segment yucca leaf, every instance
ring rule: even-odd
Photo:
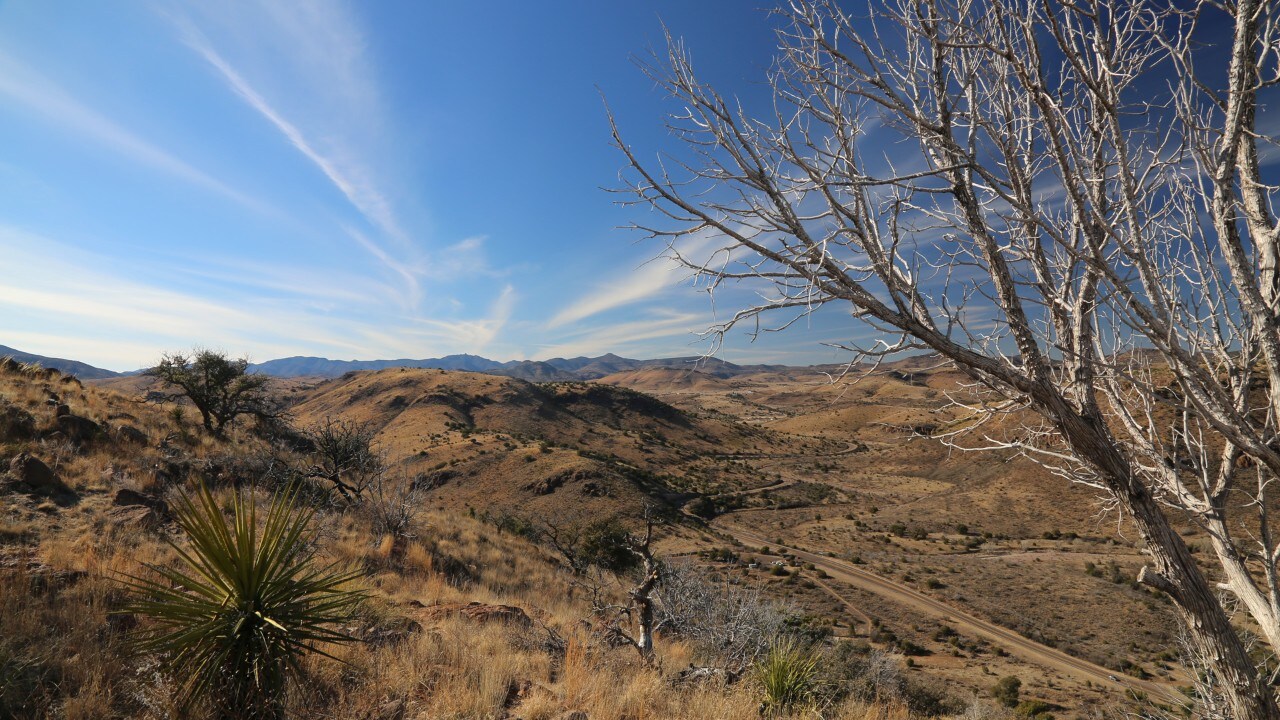
[[[332,564],[317,569],[309,544],[313,511],[296,509],[297,488],[289,488],[274,496],[262,522],[248,492],[234,492],[229,522],[212,493],[202,485],[191,495],[182,494],[173,504],[175,520],[188,539],[187,547],[173,546],[184,569],[148,566],[160,580],[130,576],[122,582],[136,595],[128,609],[153,621],[152,629],[135,640],[136,651],[169,654],[171,667],[179,676],[183,706],[200,697],[209,697],[239,717],[277,717],[284,681],[299,670],[302,656],[312,652],[332,658],[319,644],[349,642],[354,639],[331,626],[348,620],[365,595],[348,587],[361,573],[340,571]]]

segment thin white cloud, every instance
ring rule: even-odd
[[[346,233],[372,255],[402,278],[406,282],[407,294],[402,300],[402,305],[408,308],[416,307],[421,300],[421,287],[413,267],[393,257],[379,245],[370,239],[363,233],[351,227],[345,227]]]
[[[630,272],[618,275],[600,284],[559,311],[547,323],[547,327],[553,329],[588,318],[603,312],[651,298],[690,279],[692,272],[665,255],[650,260]],[[717,238],[708,232],[685,239],[678,249],[682,256],[691,262],[700,263],[707,262],[718,249]]]
[[[0,225],[0,320],[0,344],[19,346],[6,338],[36,340],[57,330],[65,337],[77,337],[78,346],[56,345],[62,355],[116,369],[134,369],[153,361],[161,352],[203,343],[221,347],[236,355],[246,352],[259,359],[301,354],[323,354],[333,357],[422,357],[480,350],[501,334],[515,305],[516,293],[510,286],[501,291],[485,317],[423,320],[381,313],[378,304],[351,304],[338,312],[323,312],[293,297],[268,296],[249,288],[223,289],[215,295],[196,295],[186,283],[160,284],[167,275],[145,261],[124,264],[18,229]],[[38,347],[18,347],[35,353],[51,344],[42,342]],[[127,338],[127,345],[116,346],[120,338]],[[378,312],[379,323],[368,322]]]
[[[455,346],[459,346],[469,353],[480,353],[497,339],[508,324],[515,307],[517,294],[513,286],[507,284],[491,304],[488,315],[483,318],[467,321],[444,321],[432,319],[421,319],[417,321],[417,333],[429,338],[438,338],[447,337]]]
[[[368,170],[352,159],[356,153],[340,149],[324,152],[308,139],[297,125],[286,118],[234,67],[216,50],[200,30],[188,21],[178,21],[188,45],[217,71],[237,95],[281,132],[293,147],[310,160],[368,221],[391,237],[407,244],[407,237],[396,220],[391,205],[372,179]],[[336,143],[336,138],[328,138],[331,144]]]
[[[708,321],[704,316],[694,313],[682,313],[664,310],[655,312],[649,319],[584,328],[568,335],[566,341],[538,349],[532,356],[539,359],[593,355],[611,352],[626,352],[629,347],[635,347],[651,340],[666,338],[679,338],[685,341],[680,346],[693,344],[697,339],[696,333],[706,328]]]
[[[134,161],[222,195],[258,212],[275,215],[275,211],[256,199],[245,195],[122,127],[97,111],[83,104],[49,78],[0,51],[0,95],[48,120]]]

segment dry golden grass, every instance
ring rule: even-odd
[[[648,667],[629,649],[608,647],[592,628],[588,601],[548,550],[457,512],[421,510],[406,542],[375,533],[364,511],[322,512],[316,524],[319,559],[362,568],[369,597],[352,632],[369,641],[332,649],[343,663],[313,656],[306,661],[306,676],[289,691],[290,718],[556,719],[579,710],[592,720],[735,719],[758,717],[760,697],[753,682],[675,687],[671,672],[689,664],[693,651],[677,639],[659,638],[660,669]],[[33,413],[39,430],[35,438],[0,438],[0,465],[22,451],[41,457],[78,494],[74,502],[60,503],[0,483],[0,716],[31,718],[175,718],[174,690],[161,659],[129,656],[123,647],[137,620],[116,614],[125,599],[120,578],[148,573],[146,565],[174,563],[172,527],[132,525],[112,512],[116,491],[129,489],[160,496],[203,479],[226,501],[232,482],[253,482],[251,458],[270,451],[302,466],[306,462],[238,427],[224,443],[207,438],[171,406],[143,405],[119,394],[42,375],[0,373],[0,399]],[[469,602],[518,606],[535,620],[530,626],[479,623],[459,617],[415,624],[424,606]],[[52,391],[77,414],[105,426],[104,437],[81,445],[53,438],[54,406],[45,402]],[[854,705],[823,710],[823,718],[907,718],[902,708]],[[115,438],[122,423],[137,428],[150,438],[144,446]],[[258,489],[256,499],[266,504],[269,493]],[[794,717],[819,717],[807,709]]]

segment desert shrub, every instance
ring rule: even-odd
[[[713,519],[718,514],[716,505],[714,501],[707,497],[701,496],[690,502],[686,507],[689,512],[703,519]]]
[[[379,536],[408,537],[412,536],[412,529],[419,510],[421,493],[417,484],[403,478],[392,478],[381,474],[366,487],[363,496],[364,501],[362,506],[369,519],[374,534]]]
[[[1057,707],[1046,702],[1038,700],[1028,700],[1018,704],[1014,711],[1015,715],[1020,718],[1027,718],[1031,720],[1051,720],[1054,716],[1050,713]]]
[[[875,702],[901,703],[918,716],[933,716],[955,714],[964,711],[964,703],[948,694],[944,685],[910,679],[902,673],[897,657],[873,648],[864,642],[844,642],[832,646],[824,653],[820,665],[822,672],[820,683],[825,701],[836,705],[848,699]]]
[[[616,518],[592,522],[582,530],[578,551],[580,560],[585,564],[618,573],[627,571],[637,566],[638,558],[628,547],[628,531],[621,521]]]
[[[661,631],[684,638],[690,642],[699,661],[726,668],[736,672],[748,667],[766,652],[777,638],[793,634],[787,620],[796,614],[788,607],[777,603],[764,596],[759,589],[711,581],[695,565],[675,561],[664,568],[659,588],[658,627]]]
[[[1005,676],[998,681],[991,690],[991,694],[993,698],[1006,707],[1014,707],[1019,704],[1021,683],[1019,678],[1012,676]]]
[[[153,626],[135,639],[134,651],[168,655],[168,666],[179,682],[181,703],[185,708],[204,698],[220,718],[266,719],[283,717],[283,690],[288,679],[299,672],[301,658],[311,652],[325,653],[315,645],[353,640],[332,626],[348,620],[363,596],[347,587],[359,574],[315,566],[310,530],[313,511],[297,509],[295,491],[276,493],[263,523],[258,522],[256,507],[248,492],[235,491],[232,501],[232,517],[229,524],[212,493],[201,484],[193,496],[182,494],[174,501],[174,519],[189,541],[188,549],[173,545],[186,568],[180,569],[149,566],[162,579],[132,578],[125,582],[137,594],[127,610],[152,620]]]
[[[784,638],[777,641],[755,668],[755,674],[764,694],[763,707],[767,715],[777,716],[796,708],[812,704],[818,695],[820,674],[818,669],[820,654],[810,647],[803,645],[791,638]]]
[[[306,432],[306,436],[314,451],[316,462],[309,475],[329,482],[335,492],[348,502],[356,502],[363,499],[365,491],[385,477],[386,465],[383,456],[372,447],[377,430],[371,425],[353,421],[326,417],[322,423]]]

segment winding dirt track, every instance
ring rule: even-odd
[[[717,525],[718,529],[748,544],[783,548],[797,558],[822,569],[834,578],[858,588],[896,601],[928,615],[939,617],[963,632],[982,637],[999,645],[1020,658],[1077,678],[1121,690],[1131,689],[1177,705],[1183,705],[1187,700],[1172,686],[1116,674],[1110,670],[1033,641],[1013,631],[956,609],[909,587],[837,559],[811,553],[775,542],[755,533],[726,525]]]

